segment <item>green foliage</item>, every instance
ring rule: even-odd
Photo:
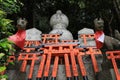
[[[10,24],[12,21],[13,20],[5,19],[4,18],[0,20],[1,21],[0,24],[2,26],[2,30],[6,30],[7,29],[6,26]]]
[[[4,53],[0,53],[0,60],[5,54]]]
[[[0,39],[7,37],[12,34],[10,33],[14,31],[14,26],[11,24],[13,21],[9,19],[7,19],[7,14],[18,13],[16,12],[20,11],[20,6],[23,5],[19,0],[0,0]]]
[[[85,0],[68,0],[70,4],[77,4],[81,9],[85,8]]]
[[[8,57],[11,55],[10,51],[15,51],[12,47],[12,42],[11,42],[6,39],[1,39],[0,42],[0,52],[1,50],[0,55],[0,66],[4,66],[7,62]]]
[[[12,20],[8,19],[6,19],[6,14],[7,16],[6,12],[5,12],[1,10],[0,11],[0,39],[4,38],[12,34],[9,32],[14,30],[14,28],[11,24]]]
[[[85,2],[81,1],[79,1],[78,4],[81,9],[85,8]]]
[[[69,3],[72,4],[76,1],[73,0],[69,0]]]
[[[4,11],[0,10],[0,18],[3,18],[6,14]]]
[[[5,79],[3,78],[7,79],[9,77],[6,75],[2,75],[1,77],[0,75],[0,79]]]
[[[8,76],[5,74],[1,75],[0,76],[0,80],[3,79],[8,79]],[[6,66],[0,66],[0,73],[5,71],[6,70]]]
[[[20,4],[23,5],[19,0],[0,0],[0,9],[10,14],[14,13],[18,13],[16,12],[20,11]]]
[[[0,65],[0,72],[4,72],[2,71],[6,70],[6,66],[2,66],[2,68]]]
[[[6,70],[6,66],[0,66],[0,73],[5,71]],[[1,75],[0,76],[0,80],[5,78],[6,79],[9,77],[5,74]]]
[[[2,63],[6,63],[6,61],[8,57],[10,54],[9,50],[15,51],[14,50],[13,48],[12,50],[12,44],[11,46],[12,43],[8,41],[6,37],[7,37],[13,33],[10,32],[14,30],[14,25],[13,27],[11,23],[13,22],[13,21],[9,19],[7,19],[7,14],[17,13],[15,12],[19,11],[20,7],[18,4],[19,3],[15,0],[0,0],[0,51],[1,57],[0,55],[1,62],[0,60],[0,65],[2,65]],[[4,56],[2,55],[5,54]]]
[[[20,4],[19,0],[0,0],[0,72],[4,71],[6,69],[6,65],[8,62],[7,63],[8,58],[11,54],[11,52],[15,51],[13,47],[12,46],[13,43],[7,40],[9,39],[5,38],[9,36],[13,33],[10,33],[14,30],[14,26],[12,24],[13,20],[7,19],[7,14],[18,13],[16,12],[20,11],[20,6],[21,2]],[[8,78],[7,77],[6,75],[0,75],[0,79],[4,78]],[[11,64],[13,64],[12,62]]]

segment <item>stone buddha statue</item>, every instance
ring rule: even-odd
[[[52,15],[52,17],[50,19],[50,26],[52,26],[53,30],[49,33],[52,34],[61,34],[61,35],[60,39],[63,40],[73,40],[73,38],[72,34],[69,30],[65,29],[68,27],[69,23],[69,21],[66,15],[61,12],[61,10],[57,10],[56,13],[57,14]]]

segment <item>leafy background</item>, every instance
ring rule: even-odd
[[[11,15],[18,12],[19,10],[20,12],[20,7],[21,3],[17,0],[0,0],[0,72],[4,71],[5,69],[6,71],[7,66],[6,68],[8,57],[11,55],[12,51],[15,51],[13,47],[12,46],[12,42],[9,42],[7,39],[7,37],[13,34],[12,32],[15,31],[14,25],[12,25],[12,21],[13,22],[15,21],[10,19],[9,20],[8,15]],[[1,75],[0,73],[0,79],[5,78],[7,78],[7,75]]]

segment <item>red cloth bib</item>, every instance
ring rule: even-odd
[[[26,31],[24,30],[17,30],[19,31],[15,34],[9,37],[8,40],[12,41],[13,43],[22,49],[24,48],[24,46],[26,35]]]
[[[103,35],[104,37],[104,32],[102,31],[99,31],[95,32],[95,39],[97,48],[99,49],[103,47],[104,39]],[[103,40],[100,40],[101,39]]]

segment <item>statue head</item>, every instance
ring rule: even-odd
[[[55,26],[58,24],[62,24],[63,27],[63,24],[65,28],[68,26],[69,22],[68,17],[64,14],[63,14],[61,10],[57,10],[55,14],[51,16],[53,17],[50,18],[50,24],[54,29],[54,25]]]
[[[21,29],[26,29],[27,21],[25,18],[21,19],[23,18],[19,18],[17,21],[17,28],[23,30]]]
[[[104,22],[102,18],[96,18],[94,21],[94,26],[96,31],[103,30],[104,28]]]

